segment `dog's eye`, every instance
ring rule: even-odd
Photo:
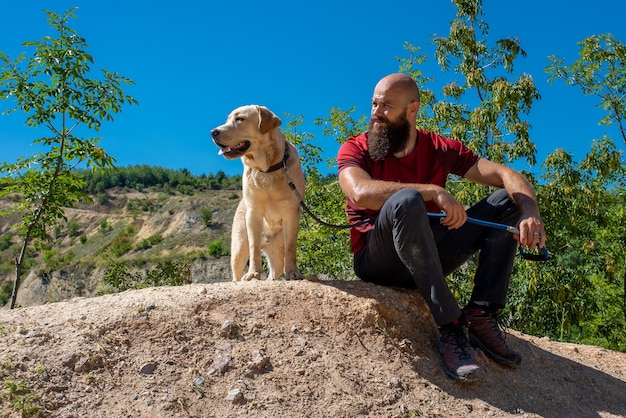
[[[242,117],[236,117],[235,120],[235,122],[240,123],[238,122],[242,122],[246,119]]]

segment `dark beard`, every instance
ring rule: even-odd
[[[374,126],[374,121],[370,119],[367,140],[369,153],[372,159],[376,161],[380,161],[404,149],[409,139],[410,129],[410,124],[406,119],[401,117],[398,121],[389,121],[379,118],[379,121],[387,123],[385,127]]]

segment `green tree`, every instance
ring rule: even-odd
[[[443,71],[454,70],[455,78],[443,86],[443,97],[433,103],[433,118],[439,127],[439,131],[463,142],[481,155],[496,162],[507,163],[523,158],[534,165],[536,149],[529,135],[530,124],[521,117],[529,113],[534,101],[541,98],[531,76],[524,73],[517,75],[513,80],[515,59],[527,56],[518,38],[507,38],[496,40],[491,46],[488,41],[489,26],[483,19],[482,0],[452,0],[457,8],[456,17],[451,23],[448,37],[434,36],[434,42],[436,46],[435,57]],[[458,83],[456,75],[462,77]]]
[[[611,349],[626,350],[626,340],[622,334],[626,325],[620,299],[620,290],[624,282],[619,273],[623,269],[626,250],[624,192],[625,170],[622,152],[616,150],[610,137],[593,141],[591,150],[582,162],[576,163],[571,156],[560,149],[548,157],[542,166],[541,183],[528,176],[535,185],[547,229],[552,258],[546,263],[533,263],[519,259],[515,262],[510,298],[512,325],[525,332],[580,343],[599,344]],[[529,136],[530,125],[524,118],[539,95],[530,74],[514,75],[513,66],[517,59],[525,56],[518,39],[501,39],[489,47],[487,25],[483,20],[482,2],[478,0],[454,1],[457,6],[457,18],[452,22],[449,37],[435,37],[436,57],[445,73],[452,72],[456,81],[443,85],[441,97],[429,87],[433,79],[426,77],[420,69],[427,58],[420,49],[406,42],[407,58],[398,58],[401,71],[412,76],[420,86],[422,110],[418,116],[418,126],[437,131],[460,140],[482,155],[498,162],[509,163],[521,159],[535,165],[535,148]],[[306,245],[301,246],[299,258],[316,272],[327,270],[332,277],[345,278],[351,262],[345,232],[329,229],[307,220],[306,214],[301,229]],[[307,176],[307,203],[326,219],[345,224],[342,194],[332,179],[314,178]],[[315,121],[325,128],[324,134],[334,137],[339,143],[365,128],[365,123],[356,124],[350,113],[333,108],[330,118]],[[448,187],[460,201],[471,205],[490,191],[453,178]],[[449,276],[451,287],[460,300],[468,296],[474,269],[471,261],[467,267]],[[612,113],[613,121],[623,120],[618,105],[602,107]],[[615,63],[611,70],[622,75],[621,63]],[[615,86],[622,85],[610,77],[604,77]]]
[[[558,79],[564,79],[566,84],[579,87],[582,93],[586,95],[596,95],[600,100],[598,106],[606,113],[599,123],[606,126],[616,123],[625,145],[626,143],[626,46],[610,34],[592,35],[580,42],[579,58],[570,65],[566,65],[564,58],[554,55],[549,58],[551,63],[546,69],[549,75],[548,79],[551,83]]]
[[[625,248],[626,208],[623,189],[626,181],[626,166],[621,152],[616,149],[611,139],[603,138],[592,143],[592,149],[581,162],[575,162],[571,154],[559,149],[549,155],[544,163],[538,197],[549,236],[551,259],[546,263],[517,263],[511,286],[511,304],[515,312],[513,318],[516,329],[535,335],[548,335],[557,339],[580,343],[598,344],[612,349],[626,350],[626,338],[622,335],[626,322],[619,297],[622,293],[623,279],[620,274],[624,267]]]
[[[611,348],[626,349],[626,338],[612,338],[611,335],[622,335],[616,329],[623,329],[626,318],[626,257],[626,227],[623,216],[626,211],[624,192],[626,167],[622,152],[616,150],[612,139],[605,134],[603,138],[594,141],[592,150],[578,167],[563,164],[563,159],[553,153],[552,160],[560,163],[559,177],[552,175],[550,186],[568,181],[555,194],[562,199],[574,190],[581,195],[565,203],[569,213],[573,212],[574,216],[564,223],[555,218],[556,225],[565,230],[577,227],[573,234],[585,252],[577,260],[588,269],[587,276],[593,283],[586,283],[586,289],[592,293],[596,303],[589,303],[578,321],[571,321],[575,329],[580,329],[581,337],[605,339]],[[600,100],[597,106],[605,112],[598,124],[602,126],[617,125],[622,141],[626,144],[626,46],[610,34],[602,34],[588,37],[579,43],[579,58],[569,65],[565,64],[565,59],[556,55],[549,57],[550,65],[545,68],[551,83],[562,78],[566,84],[578,87],[583,94],[597,96]],[[614,294],[619,286],[621,295],[621,321],[603,318],[604,312],[611,312],[616,302],[603,304],[598,309],[598,302],[606,301],[608,296]],[[576,246],[568,247],[568,256],[576,252]],[[596,330],[588,333],[583,324]],[[603,326],[598,327],[593,324],[605,322]],[[616,271],[622,271],[621,276]]]
[[[98,132],[103,121],[113,121],[113,115],[121,111],[124,104],[137,104],[136,99],[124,94],[121,85],[132,84],[131,79],[103,70],[101,79],[89,78],[94,58],[86,52],[87,42],[68,26],[69,20],[75,16],[73,8],[61,15],[47,10],[48,22],[57,33],[57,37],[47,36],[38,41],[26,42],[25,46],[34,48],[34,55],[27,59],[23,53],[15,60],[0,52],[0,96],[16,103],[8,112],[22,111],[27,115],[26,123],[35,133],[45,129],[49,136],[37,139],[32,142],[47,151],[28,157],[20,157],[16,163],[1,163],[0,172],[5,174],[3,181],[8,185],[0,190],[0,196],[17,192],[24,198],[13,209],[23,214],[19,231],[22,241],[21,251],[15,261],[16,273],[10,307],[14,307],[27,248],[33,238],[48,239],[47,229],[65,218],[63,208],[78,200],[87,198],[82,191],[84,183],[71,173],[75,167],[81,164],[94,168],[111,168],[115,160],[97,145],[100,138],[80,138],[76,133],[79,127]]]

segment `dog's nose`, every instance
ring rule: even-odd
[[[211,135],[214,139],[215,138],[220,135],[218,134],[220,133],[219,129],[215,128],[216,129],[211,130]]]

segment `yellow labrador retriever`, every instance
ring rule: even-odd
[[[243,195],[235,214],[232,227],[231,246],[231,267],[234,281],[260,279],[262,272],[261,252],[266,255],[269,271],[268,280],[277,280],[284,271],[286,280],[300,280],[304,278],[296,264],[296,251],[300,214],[299,200],[289,185],[288,175],[300,195],[304,197],[305,181],[296,148],[288,142],[279,128],[281,120],[266,107],[254,105],[246,105],[232,111],[224,124],[212,130],[211,135],[215,143],[220,149],[219,154],[228,159],[241,158],[244,166],[242,181]],[[249,261],[248,271],[244,274],[245,265]]]

